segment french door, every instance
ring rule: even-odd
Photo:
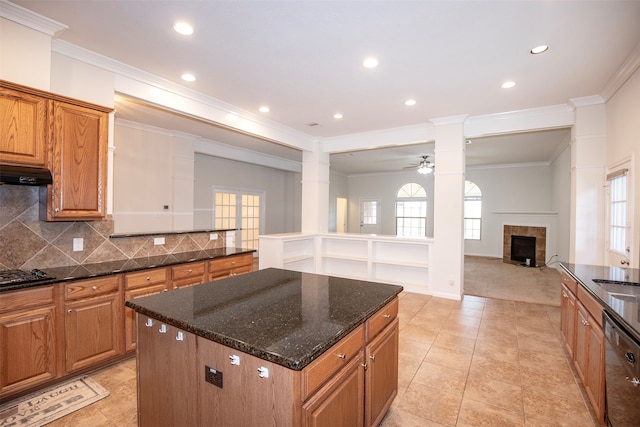
[[[216,229],[236,229],[234,242],[227,242],[227,246],[233,246],[258,250],[259,238],[264,211],[262,200],[264,196],[263,192],[254,192],[243,190],[218,189],[214,189],[213,227]]]

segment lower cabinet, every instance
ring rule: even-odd
[[[240,274],[250,273],[253,269],[253,256],[252,252],[247,254],[235,255],[208,261],[208,279],[211,281],[219,280]]]
[[[138,413],[145,416],[139,416],[139,426],[198,426],[197,401],[195,391],[201,372],[192,368],[196,365],[196,336],[147,317],[138,316],[138,361],[145,361],[137,365],[138,397]]]
[[[397,313],[397,298],[369,320],[382,319],[357,328],[301,371],[292,370],[170,326],[138,313],[137,318],[138,413],[140,426],[173,425],[212,425],[255,426],[259,425],[335,427],[378,426],[397,393],[398,359],[398,318],[390,313]],[[367,342],[364,329],[376,330],[376,334]]]
[[[0,346],[0,398],[25,390],[44,382],[54,379],[60,374],[59,370],[57,352],[57,311],[55,303],[55,288],[51,286],[37,288],[0,294],[0,335],[2,342]]]
[[[114,357],[123,353],[123,336],[122,295],[120,289],[120,274],[101,278],[72,282],[64,286],[65,298],[65,316],[64,321],[65,338],[66,372],[70,372],[87,367]]]
[[[604,360],[605,348],[604,333],[601,326],[602,318],[602,308],[596,300],[574,280],[563,272],[563,283],[561,291],[561,332],[567,349],[569,353],[599,422],[604,425],[604,403],[605,387],[604,383],[605,367]]]
[[[171,278],[173,288],[178,288],[197,285],[206,282],[205,267],[205,261],[195,262],[186,264],[182,264],[171,267]]]

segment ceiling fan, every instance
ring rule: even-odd
[[[419,162],[419,164],[406,167],[403,169],[408,169],[417,168],[417,172],[421,174],[427,174],[432,173],[435,167],[435,166],[434,162],[428,160],[429,156],[425,155],[420,157],[423,159]]]

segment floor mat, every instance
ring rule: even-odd
[[[64,383],[10,402],[0,406],[0,426],[5,427],[32,427],[41,426],[62,417],[86,406],[108,396],[109,392],[89,377],[85,376]]]

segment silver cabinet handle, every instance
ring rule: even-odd
[[[386,314],[382,316],[385,318],[389,318],[392,316],[390,314]]]
[[[162,324],[160,328],[159,327],[159,332],[161,333],[165,333],[167,332],[167,328],[165,324]]]
[[[97,286],[92,286],[92,290],[95,291],[98,289]]]
[[[636,387],[640,386],[640,380],[636,377],[635,377],[632,379],[631,379],[628,377],[626,377],[625,380],[631,383]]]
[[[375,355],[370,355],[369,358],[373,361],[375,361]]]
[[[346,357],[346,355],[344,354],[337,354],[337,358],[338,357],[342,359],[345,359]]]

